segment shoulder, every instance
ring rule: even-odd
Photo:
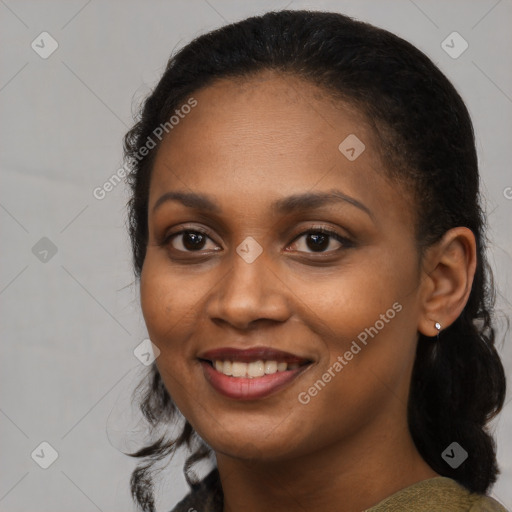
[[[382,501],[364,512],[510,512],[497,501],[491,497],[484,495],[472,493],[454,480],[446,477],[437,477],[419,482],[397,492]],[[215,468],[200,482],[173,508],[170,512],[223,512],[223,497],[218,470]]]
[[[214,469],[200,482],[192,488],[191,492],[184,497],[170,512],[222,512],[223,508],[223,499],[218,470]]]
[[[487,496],[480,496],[469,510],[469,512],[508,512],[500,503],[491,497]]]
[[[419,482],[397,492],[366,511],[367,512],[397,512],[405,510],[412,512],[508,512],[504,507],[491,497],[471,492],[454,480],[446,477],[436,477]]]

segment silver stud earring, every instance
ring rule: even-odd
[[[441,324],[439,322],[435,322],[435,328],[436,328],[438,332],[437,333],[437,340],[439,340],[439,336],[441,329]]]

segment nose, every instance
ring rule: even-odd
[[[232,257],[231,268],[213,290],[207,304],[207,316],[216,323],[228,324],[237,329],[244,330],[249,330],[265,322],[283,323],[290,317],[290,300],[288,288],[277,275],[276,270],[272,268],[271,263],[264,253],[255,260],[249,263],[235,252]]]

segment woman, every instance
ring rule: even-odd
[[[144,103],[139,120],[124,140],[132,190],[129,212],[135,271],[140,280],[141,305],[150,338],[159,351],[141,407],[152,427],[186,418],[179,437],[163,438],[131,455],[146,459],[132,474],[132,494],[143,511],[155,511],[151,469],[184,444],[193,451],[184,469],[192,491],[174,510],[212,511],[323,510],[361,511],[416,510],[506,510],[486,494],[498,475],[494,443],[484,426],[502,409],[505,393],[505,373],[495,348],[491,314],[491,291],[484,251],[483,215],[479,201],[479,178],[472,125],[464,102],[443,74],[415,47],[386,31],[332,12],[280,11],[241,21],[197,38],[172,57],[159,84]],[[214,468],[201,483],[190,474],[193,463],[210,457]]]

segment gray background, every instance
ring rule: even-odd
[[[195,36],[223,24],[275,8],[306,8],[339,11],[386,28],[412,42],[429,55],[455,84],[468,105],[474,120],[490,225],[491,259],[500,289],[497,311],[502,326],[511,309],[512,242],[510,224],[512,210],[511,135],[512,131],[511,0],[447,1],[265,1],[246,3],[220,0],[168,1],[30,1],[0,0],[1,76],[0,80],[1,154],[0,218],[2,238],[2,264],[0,272],[1,350],[0,446],[1,454],[0,510],[7,512],[48,511],[134,511],[127,484],[135,461],[119,452],[141,438],[137,415],[129,413],[129,393],[146,369],[132,351],[147,337],[131,268],[131,253],[124,228],[127,191],[121,184],[99,201],[92,192],[114,174],[121,164],[121,138],[132,122],[132,111],[161,75],[169,54]],[[512,510],[512,428],[511,393],[503,413],[492,425],[497,435],[502,473],[492,495]],[[186,491],[179,457],[170,464],[157,487],[159,512],[168,510]],[[455,60],[446,53],[440,43],[455,30],[470,44],[467,50]],[[30,47],[45,30],[58,42],[58,49],[45,60]],[[35,461],[50,461],[50,449],[38,446],[46,440],[59,454],[49,469],[42,469]],[[512,366],[512,350],[507,342],[501,350],[508,374]],[[46,236],[58,250],[53,256],[47,241],[38,242]]]

